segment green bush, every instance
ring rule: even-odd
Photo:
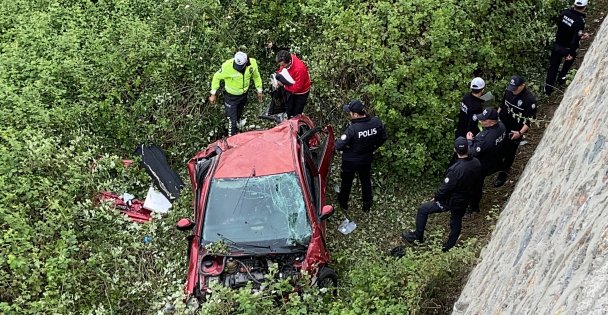
[[[155,142],[166,150],[171,164],[186,178],[184,164],[195,152],[225,134],[222,106],[211,106],[206,102],[213,72],[239,48],[259,60],[264,78],[277,68],[273,61],[275,50],[287,47],[298,53],[309,67],[314,85],[306,112],[320,124],[332,123],[339,133],[346,121],[340,107],[348,98],[362,98],[386,122],[390,142],[380,150],[377,171],[392,175],[379,181],[388,190],[399,190],[404,179],[432,180],[448,159],[458,102],[474,73],[483,76],[496,96],[501,94],[505,78],[516,72],[538,77],[543,47],[550,36],[549,19],[565,1],[535,0],[515,1],[471,0],[433,2],[417,0],[331,1],[310,0],[281,3],[275,1],[139,0],[11,0],[0,5],[0,241],[0,314],[133,314],[156,313],[174,304],[178,312],[187,312],[181,293],[186,267],[184,235],[172,228],[176,219],[190,213],[191,195],[185,192],[169,215],[147,224],[133,224],[94,199],[98,191],[131,192],[142,198],[150,180],[137,168],[124,169],[119,159],[131,157],[136,144]],[[378,255],[387,248],[362,241],[357,259],[348,258],[344,248],[331,248],[341,280],[338,300],[305,286],[304,292],[278,303],[272,295],[219,289],[203,310],[210,313],[364,314],[372,310],[380,314],[419,312],[425,299],[433,298],[437,285],[469,266],[475,247],[466,246],[445,256],[434,251],[409,251],[406,257],[395,261]],[[252,125],[264,125],[256,116],[264,106],[252,101],[245,114]],[[394,203],[407,203],[408,213],[412,213],[411,194],[404,192]],[[273,283],[274,291],[291,292],[288,283]],[[404,215],[395,210],[386,220],[397,223]],[[142,242],[145,236],[153,238],[151,244]],[[330,239],[330,248],[339,243]]]
[[[329,118],[333,122],[345,98],[358,97],[373,105],[373,112],[384,120],[387,125],[390,145],[382,149],[382,168],[402,178],[413,178],[442,171],[449,154],[460,99],[467,89],[470,79],[476,75],[483,76],[494,95],[501,97],[507,77],[515,73],[526,73],[544,64],[544,51],[537,48],[543,46],[551,31],[547,25],[554,3],[547,1],[419,1],[415,0],[379,1],[320,1],[304,7],[303,11],[320,24],[317,28],[322,36],[314,38],[304,38],[301,47],[305,47],[314,81],[314,99],[322,105],[316,113],[322,121],[323,113],[330,112]]]

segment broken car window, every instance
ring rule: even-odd
[[[302,191],[295,173],[279,174],[255,177],[212,179],[205,215],[203,230],[203,240],[209,242],[216,241],[224,237],[235,242],[256,242],[277,241],[284,242],[278,245],[307,244],[310,238],[311,229],[307,216]]]

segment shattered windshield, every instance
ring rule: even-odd
[[[258,177],[213,179],[208,197],[203,229],[203,240],[211,242],[223,239],[236,242],[249,242],[282,241],[280,245],[307,244],[310,238],[311,230],[306,213],[302,191],[295,173],[284,173]]]

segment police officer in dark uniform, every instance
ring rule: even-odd
[[[552,49],[548,71],[544,90],[545,94],[550,95],[553,91],[557,80],[557,84],[563,84],[567,74],[572,65],[577,54],[576,50],[580,47],[579,40],[589,38],[589,33],[584,33],[585,23],[585,9],[589,0],[575,0],[573,7],[565,10],[561,13],[557,20],[557,31],[554,45]],[[558,76],[558,71],[563,59],[565,61]]]
[[[483,126],[483,130],[475,136],[470,132],[466,135],[469,146],[469,151],[471,155],[479,159],[481,166],[481,179],[474,188],[470,203],[469,212],[478,214],[480,210],[479,206],[482,195],[483,183],[486,177],[492,174],[498,170],[501,164],[501,153],[504,140],[506,138],[505,131],[505,127],[498,119],[499,115],[495,108],[488,107],[482,113],[477,116]]]
[[[358,100],[351,100],[348,104],[344,105],[343,110],[349,114],[351,119],[351,123],[344,133],[336,143],[336,150],[343,152],[342,158],[341,175],[341,187],[338,196],[339,205],[343,209],[347,210],[349,197],[351,192],[352,184],[356,172],[359,177],[362,189],[363,210],[367,212],[371,209],[372,200],[371,168],[373,157],[373,152],[381,146],[387,139],[387,135],[383,123],[376,117],[370,117],[366,115],[362,102]]]
[[[443,251],[447,251],[451,248],[455,246],[461,232],[462,220],[473,192],[473,187],[477,187],[481,177],[482,166],[479,160],[469,155],[468,152],[469,148],[467,140],[463,137],[458,137],[454,143],[454,150],[458,156],[458,160],[451,166],[447,169],[447,173],[445,178],[435,194],[434,199],[421,205],[418,210],[416,217],[416,231],[402,232],[402,238],[411,243],[424,241],[424,232],[428,216],[433,213],[451,211],[450,228],[450,233],[447,241],[443,246]]]
[[[480,132],[476,115],[482,113],[484,101],[481,96],[485,87],[485,83],[483,79],[478,76],[471,81],[470,87],[471,91],[464,96],[461,102],[460,107],[459,117],[455,134],[455,138],[462,137],[466,137],[467,133],[471,132],[475,135]]]
[[[499,118],[505,126],[508,134],[503,145],[503,158],[498,176],[494,183],[494,187],[501,187],[506,181],[509,172],[515,158],[516,153],[523,136],[529,129],[531,125],[531,120],[536,119],[537,107],[537,99],[530,90],[526,88],[525,80],[521,77],[517,75],[511,77],[511,78],[504,95],[504,101],[499,110]]]

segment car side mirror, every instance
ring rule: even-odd
[[[333,206],[329,205],[324,205],[326,206],[323,206],[320,217],[321,220],[324,220],[328,218],[333,214],[334,210]]]
[[[176,227],[178,230],[183,231],[191,230],[195,225],[195,223],[189,219],[187,218],[182,218],[177,222]]]

